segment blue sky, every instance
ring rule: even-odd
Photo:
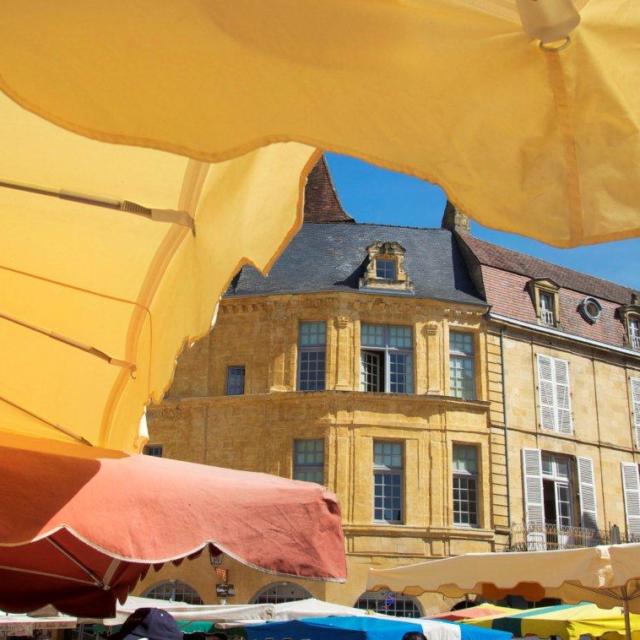
[[[326,157],[336,189],[346,211],[359,222],[364,222],[423,227],[439,227],[446,200],[444,192],[438,187],[418,179],[385,170],[349,157],[328,153]],[[558,264],[640,290],[640,239],[607,243],[574,249],[558,249],[530,239],[488,229],[472,221],[472,233],[480,238]]]

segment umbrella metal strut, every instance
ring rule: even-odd
[[[137,203],[126,200],[119,200],[62,190],[57,190],[40,186],[4,180],[0,180],[0,187],[39,195],[58,198],[63,200],[135,214],[154,221],[171,223],[189,227],[195,234],[195,223],[193,218],[185,211],[169,209],[155,209],[146,207]]]

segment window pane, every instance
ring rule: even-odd
[[[473,344],[473,334],[451,331],[450,334],[450,351],[453,353],[457,353],[467,355],[473,355],[474,351]]]
[[[374,444],[374,465],[377,467],[382,467],[390,469],[402,469],[402,444],[393,442],[376,441]]]
[[[412,386],[413,377],[412,366],[412,357],[410,354],[396,353],[393,352],[389,354],[389,391],[392,393],[410,393],[413,391]]]
[[[311,439],[309,440],[294,440],[294,454],[293,477],[295,479],[324,484],[324,439]]]
[[[155,457],[163,457],[163,445],[149,444],[144,446],[143,450],[143,454]]]
[[[478,522],[477,515],[477,481],[475,477],[469,476],[454,475],[453,482],[453,501],[454,523],[462,525],[477,526]]]
[[[373,611],[377,613],[403,617],[418,618],[422,615],[420,608],[416,599],[412,597],[383,591],[376,592],[366,592],[361,595],[355,605],[356,608]]]
[[[385,329],[384,325],[377,325],[361,324],[361,344],[365,346],[378,347],[385,347]]]
[[[227,380],[226,391],[227,395],[240,395],[244,394],[245,376],[245,367],[241,366],[233,366],[227,368]]]
[[[302,322],[300,325],[299,336],[300,346],[323,346],[326,342],[326,326],[324,322]]]
[[[411,349],[412,347],[412,331],[411,327],[401,326],[391,326],[388,328],[389,332],[389,346],[393,347]]]
[[[324,350],[311,350],[307,351],[301,350],[300,354],[299,375],[299,389],[303,391],[320,391],[325,389],[325,354]]]
[[[396,280],[396,264],[395,260],[391,259],[387,259],[377,258],[376,261],[376,277],[380,279],[392,280]]]
[[[455,471],[460,472],[476,475],[478,470],[477,459],[477,448],[472,445],[454,445],[453,450],[453,466]]]
[[[382,363],[384,355],[382,352],[361,351],[361,387],[363,391],[376,392],[384,390],[384,373],[382,367]]]

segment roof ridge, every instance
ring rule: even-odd
[[[457,232],[460,237],[469,247],[481,264],[484,264],[522,275],[534,278],[532,274],[516,264],[512,264],[511,268],[509,268],[488,264],[489,261],[478,256],[477,255],[472,245],[477,242],[489,249],[496,249],[501,252],[515,255],[537,263],[541,265],[549,266],[555,269],[600,283],[607,286],[612,286],[618,289],[628,292],[630,299],[631,295],[636,291],[632,288],[614,281],[587,273],[535,256],[493,243],[489,241],[478,238],[469,233]],[[584,291],[579,285],[574,288],[561,283],[557,283],[566,288],[572,289],[582,293],[595,295],[588,291]],[[553,275],[549,275],[549,279],[553,279]],[[604,295],[598,296],[607,299]],[[612,301],[619,302],[617,298]]]

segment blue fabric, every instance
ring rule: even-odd
[[[417,624],[365,616],[337,616],[324,618],[306,618],[299,620],[280,622],[268,622],[264,624],[247,626],[245,629],[247,640],[283,640],[287,638],[296,640],[401,640],[405,633],[412,632],[422,633],[422,627]]]
[[[508,630],[500,630],[490,629],[463,624],[459,624],[461,631],[461,640],[511,640],[513,634]]]

